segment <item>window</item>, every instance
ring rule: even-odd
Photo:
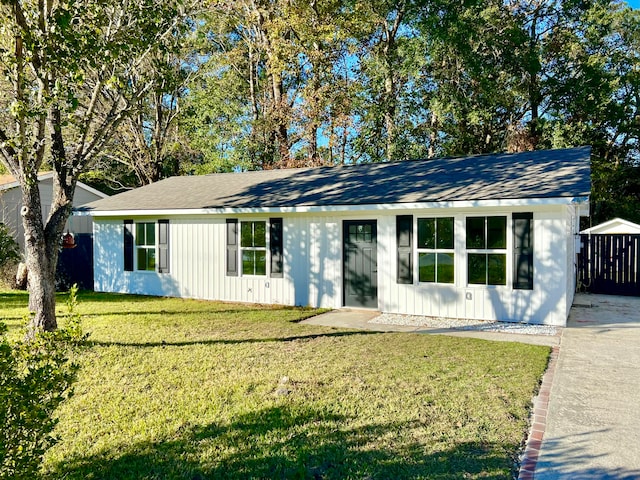
[[[266,221],[251,221],[249,222],[241,222],[241,241],[242,271],[243,275],[266,275],[266,258],[267,254],[266,243]]]
[[[506,285],[506,216],[490,216],[486,217],[467,217],[466,224],[467,272],[468,276],[467,280],[469,284],[488,285]]]
[[[135,266],[135,271],[156,271],[159,273],[169,273],[169,220],[158,220],[157,224],[154,222],[138,222],[134,223],[133,220],[124,220],[124,271],[133,271]]]
[[[155,271],[156,263],[155,223],[136,223],[135,227],[136,263],[136,270],[140,270]]]
[[[419,282],[454,283],[454,217],[444,217],[442,218],[418,218],[418,252]]]
[[[226,219],[226,272],[227,276],[248,275],[266,275],[268,266],[270,277],[281,279],[284,275],[283,218],[270,218],[268,223],[264,221],[246,221],[240,222],[236,219]]]

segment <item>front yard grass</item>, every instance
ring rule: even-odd
[[[548,347],[431,335],[361,332],[300,324],[298,320],[315,314],[314,310],[162,298],[86,293],[79,297],[85,330],[90,332],[89,345],[78,359],[82,366],[73,397],[59,409],[58,444],[45,456],[44,478],[89,479],[127,479],[284,478],[339,479],[349,478],[512,479],[515,458],[526,435],[530,402],[548,361]],[[28,298],[21,292],[0,292],[0,318],[16,332]]]

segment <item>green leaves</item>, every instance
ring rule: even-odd
[[[12,341],[8,339],[6,326],[0,322],[0,425],[0,479],[36,479],[44,453],[58,441],[51,433],[57,422],[53,411],[72,394],[72,387],[79,367],[73,360],[76,351],[86,338],[82,331],[80,317],[77,311],[77,287],[70,292],[68,304],[68,326],[55,332],[39,332],[32,334],[28,340]]]

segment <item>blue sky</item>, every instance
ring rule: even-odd
[[[627,0],[627,2],[626,3],[635,9],[640,9],[640,0]]]

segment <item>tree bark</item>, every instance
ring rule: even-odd
[[[280,166],[285,167],[290,167],[290,150],[287,125],[288,110],[285,97],[283,93],[283,85],[281,73],[275,71],[271,73],[272,87],[272,97],[273,101],[271,121],[273,122],[273,131],[278,144],[279,160]],[[274,69],[273,55],[270,54],[269,57],[271,61],[271,68]]]
[[[33,174],[23,187],[23,206],[21,211],[25,235],[26,264],[27,268],[27,286],[29,293],[29,309],[34,316],[31,322],[32,327],[39,330],[52,331],[58,328],[55,313],[55,269],[58,255],[57,248],[47,248],[47,242],[42,219],[42,212],[37,174]]]
[[[529,139],[531,147],[535,150],[537,146],[540,134],[539,123],[539,109],[541,101],[541,97],[539,81],[538,52],[538,44],[537,37],[538,15],[540,15],[540,5],[533,13],[529,34],[529,53],[530,57],[528,93],[529,97],[531,116],[529,127]]]
[[[396,120],[397,106],[395,74],[398,57],[396,39],[399,28],[402,23],[407,7],[406,0],[403,0],[398,3],[395,17],[391,24],[389,19],[385,19],[383,25],[384,30],[383,39],[384,85],[384,119],[386,134],[385,156],[387,161],[393,161],[396,156]]]

